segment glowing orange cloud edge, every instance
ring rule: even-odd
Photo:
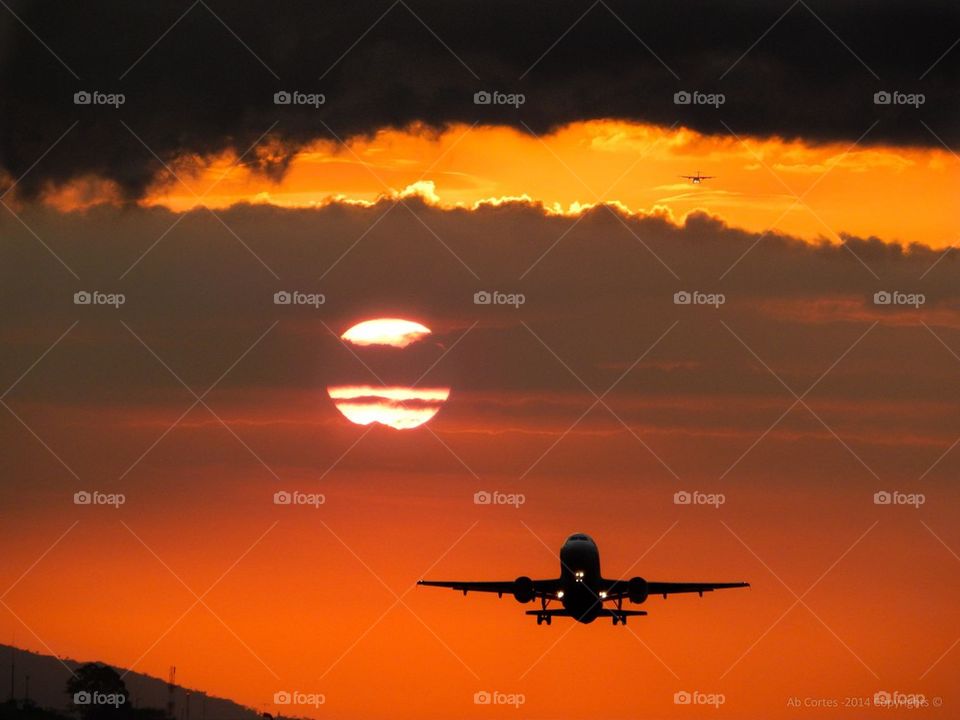
[[[296,152],[280,182],[243,167],[230,155],[181,159],[174,168],[208,208],[225,208],[243,201],[285,207],[322,207],[336,203],[369,207],[379,200],[417,197],[433,207],[470,209],[516,201],[539,205],[549,214],[575,215],[602,201],[633,215],[663,214],[679,224],[692,212],[703,211],[735,227],[755,232],[774,230],[817,242],[822,236],[840,243],[837,233],[881,237],[885,242],[920,243],[934,248],[951,246],[960,230],[953,192],[960,179],[960,169],[946,150],[884,146],[815,145],[801,140],[703,135],[685,127],[668,128],[611,120],[572,123],[538,139],[501,126],[452,126],[437,135],[416,126],[380,131],[369,137],[348,139],[349,153],[332,142],[319,141]],[[107,181],[92,177],[51,188],[43,199],[55,207],[66,210],[122,201]],[[201,204],[196,195],[175,184],[156,182],[141,203],[182,212]],[[699,170],[718,178],[694,187],[676,176]],[[621,178],[601,197],[594,193],[610,186],[611,178]],[[803,205],[796,205],[794,193],[805,198]]]

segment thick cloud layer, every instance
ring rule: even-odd
[[[493,426],[530,409],[512,401],[539,394],[581,394],[583,388],[537,339],[538,335],[591,389],[604,390],[675,321],[679,326],[650,360],[660,364],[625,378],[619,388],[627,397],[754,398],[783,391],[724,326],[725,322],[772,366],[805,388],[875,321],[871,350],[843,370],[844,381],[829,388],[838,401],[941,402],[960,365],[923,327],[922,320],[949,342],[956,339],[959,265],[955,253],[887,245],[875,239],[848,238],[846,246],[816,246],[782,236],[762,236],[730,228],[707,216],[693,216],[680,228],[660,218],[619,218],[600,207],[579,218],[546,216],[538,207],[515,205],[469,211],[440,210],[410,200],[405,208],[385,201],[369,209],[335,205],[315,210],[285,210],[267,206],[238,206],[220,214],[225,225],[206,210],[177,215],[164,210],[102,208],[67,214],[33,208],[22,217],[77,278],[12,217],[0,220],[7,242],[2,259],[0,302],[10,310],[2,331],[9,348],[0,367],[8,385],[65,329],[78,320],[60,356],[84,371],[51,370],[44,381],[21,388],[46,400],[147,402],[158,387],[177,387],[119,322],[136,329],[191,385],[207,386],[273,322],[279,323],[253,362],[240,364],[221,385],[244,394],[268,391],[316,392],[331,382],[380,383],[368,370],[390,366],[405,383],[432,369],[424,383],[456,385],[457,391],[497,396]],[[378,316],[415,318],[435,329],[431,344],[386,358],[367,353],[364,366],[333,337],[357,321]],[[122,307],[74,304],[77,291],[125,294]],[[325,294],[323,305],[275,304],[277,291]],[[721,306],[676,303],[676,292],[723,293]],[[886,305],[874,303],[874,293],[899,291],[905,296]],[[476,292],[503,293],[492,303],[477,302]],[[917,361],[921,353],[923,372],[901,372]],[[902,298],[922,292],[920,307]],[[510,295],[520,293],[524,302],[511,304]]]
[[[960,10],[948,1],[839,2],[643,2],[560,3],[462,2],[207,2],[147,3],[32,0],[12,3],[0,15],[0,167],[16,179],[30,169],[18,190],[34,194],[45,184],[93,174],[116,180],[130,197],[137,197],[162,168],[154,153],[166,162],[185,154],[205,155],[231,149],[243,154],[269,128],[286,150],[244,158],[269,173],[282,173],[287,152],[318,138],[342,137],[420,122],[436,128],[452,122],[507,124],[541,133],[570,121],[609,117],[688,126],[707,132],[768,135],[854,142],[872,127],[863,141],[932,146],[959,141],[960,115],[955,97],[960,51],[947,52],[960,32]],[[483,90],[525,94],[522,106],[474,104],[474,93]],[[73,104],[77,91],[125,94],[122,107]],[[722,106],[674,104],[677,91],[724,93]],[[324,105],[274,105],[275,92],[323,93]],[[924,94],[923,105],[873,103],[877,91]],[[75,120],[79,124],[34,168],[33,164]]]

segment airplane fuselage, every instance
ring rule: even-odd
[[[601,593],[603,587],[600,566],[599,550],[595,542],[588,535],[574,534],[567,539],[560,551],[561,570],[559,599],[565,609],[578,621],[588,623],[597,618],[602,609]]]

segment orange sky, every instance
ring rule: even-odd
[[[454,715],[594,718],[599,715],[688,717],[671,699],[678,690],[721,692],[728,698],[718,717],[795,717],[785,706],[788,697],[870,697],[880,688],[951,698],[957,655],[932,665],[960,632],[954,601],[960,589],[960,568],[939,539],[957,548],[953,490],[919,510],[872,506],[874,485],[841,445],[824,433],[774,433],[723,487],[728,502],[722,509],[677,507],[669,501],[678,484],[627,432],[595,432],[607,418],[599,409],[524,481],[518,476],[557,436],[477,427],[469,395],[430,425],[436,434],[361,428],[344,422],[320,395],[248,397],[244,408],[219,397],[214,407],[283,479],[272,478],[201,408],[192,413],[121,486],[128,499],[123,509],[75,507],[48,478],[63,474],[41,446],[24,442],[18,455],[33,479],[30,515],[6,517],[7,552],[0,579],[6,588],[67,529],[68,533],[4,599],[31,630],[6,611],[0,618],[0,632],[24,647],[84,659],[99,658],[161,677],[175,663],[182,683],[274,712],[269,700],[278,689],[325,693],[325,707],[298,709],[310,717],[446,718]],[[749,580],[752,589],[647,601],[650,617],[633,619],[627,631],[604,622],[537,627],[513,599],[410,587],[418,579],[550,577],[559,572],[555,553],[568,532],[589,531],[598,541],[605,574],[665,580]],[[17,408],[91,482],[112,490],[120,467],[168,426],[179,407],[130,418],[128,410],[102,408],[54,414],[18,403]],[[664,428],[658,433],[634,426],[695,487],[717,490],[716,472],[754,437],[715,438]],[[480,690],[524,693],[524,710],[474,707],[471,695]],[[471,497],[479,489],[525,493],[520,508],[476,506]],[[272,494],[281,489],[325,494],[321,506],[274,506]],[[572,422],[588,399],[580,397],[560,424]],[[780,580],[799,595],[816,583],[809,595],[781,619],[796,599]],[[205,603],[179,618],[214,583]],[[323,473],[350,447],[349,456],[329,475]],[[939,444],[917,453],[928,459],[942,452]],[[786,485],[776,477],[789,467],[795,474]],[[461,457],[480,477],[472,478],[456,459]],[[850,717],[849,709],[816,716]]]
[[[621,498],[590,497],[589,483],[525,483],[526,505],[519,509],[476,506],[469,501],[476,485],[455,470],[426,477],[411,472],[380,476],[346,470],[322,485],[327,501],[323,507],[275,507],[268,500],[273,489],[262,473],[219,472],[216,468],[141,473],[149,484],[165,487],[162,499],[138,502],[121,511],[68,509],[61,503],[36,513],[29,526],[13,521],[13,557],[32,558],[76,520],[80,522],[5,600],[54,651],[80,658],[101,658],[160,676],[174,663],[181,681],[267,710],[277,688],[325,693],[328,703],[312,717],[355,715],[382,717],[509,716],[512,711],[474,708],[470,697],[479,689],[521,692],[529,698],[523,716],[591,717],[632,713],[640,716],[687,717],[670,699],[678,689],[723,692],[729,700],[721,716],[791,717],[779,709],[791,695],[823,697],[870,696],[880,688],[949,697],[956,657],[920,678],[960,630],[954,604],[960,581],[948,551],[909,514],[878,507],[862,514],[862,490],[840,490],[827,508],[798,489],[775,499],[731,494],[724,510],[676,508],[663,501],[671,491],[625,440],[614,448],[634,458],[645,483],[626,477]],[[512,578],[521,572],[550,578],[558,569],[554,554],[567,531],[588,530],[599,540],[605,572],[641,574],[654,579],[751,580],[752,589],[647,602],[650,617],[633,619],[628,631],[601,621],[587,627],[564,623],[538,628],[513,599],[415,588],[374,627],[375,622],[428,568],[432,577]],[[795,599],[776,576],[801,595],[876,521],[880,524],[805,597],[811,611],[799,605],[764,635]],[[199,605],[153,646],[195,600],[185,585],[201,595],[266,531],[266,537],[204,598],[215,615]],[[0,629],[21,644],[44,652],[43,645],[5,612]],[[956,544],[949,511],[924,509],[923,519]],[[354,462],[361,463],[373,447],[400,443],[378,431],[362,442]],[[421,439],[425,463],[448,458],[441,446]],[[486,478],[481,485],[513,490],[510,478]],[[776,513],[779,523],[763,527],[751,519],[758,514]],[[2,574],[9,585],[23,569],[20,562]],[[132,536],[131,529],[169,566],[170,571]],[[668,534],[632,569],[633,564],[667,530]],[[890,637],[910,637],[893,652]],[[573,440],[584,453],[596,445]]]
[[[960,179],[960,163],[945,150],[858,146],[848,143],[812,146],[801,141],[705,136],[684,128],[670,129],[615,121],[593,121],[567,126],[548,136],[538,137],[503,127],[455,126],[441,133],[423,130],[381,131],[372,138],[351,140],[346,149],[336,141],[320,142],[295,156],[286,175],[278,184],[234,166],[234,156],[203,162],[189,157],[174,165],[179,180],[155,187],[145,202],[180,210],[200,204],[221,208],[242,200],[308,207],[338,198],[368,202],[383,194],[415,193],[443,206],[471,206],[484,200],[526,196],[558,212],[572,212],[599,201],[616,202],[635,212],[669,211],[678,221],[697,208],[722,217],[731,225],[754,231],[775,229],[809,239],[825,237],[838,242],[838,234],[876,235],[887,241],[920,242],[937,248],[952,245],[960,234],[955,189]],[[100,183],[83,183],[54,192],[51,200],[64,208],[111,195]],[[718,178],[695,187],[677,176],[699,171]],[[252,150],[253,154],[278,152],[267,143]]]
[[[914,309],[871,306],[873,279],[848,257],[798,244],[760,246],[727,281],[732,301],[722,309],[672,305],[673,280],[631,240],[604,233],[606,217],[584,219],[580,241],[560,243],[533,278],[528,306],[478,306],[470,301],[481,287],[417,222],[389,217],[342,265],[331,265],[358,233],[365,212],[234,214],[238,234],[282,269],[286,286],[329,291],[329,306],[279,308],[269,301],[280,286],[206,214],[194,214],[164,240],[168,214],[136,208],[60,214],[46,208],[28,220],[90,283],[108,289],[141,252],[157,244],[125,282],[131,301],[121,310],[70,305],[68,293],[35,292],[34,280],[63,271],[23,228],[4,252],[29,268],[9,279],[12,306],[22,308],[3,367],[11,413],[2,412],[2,555],[0,637],[33,650],[105,661],[162,677],[175,664],[180,682],[272,713],[277,690],[324,693],[324,707],[295,709],[309,717],[426,718],[863,717],[843,704],[885,689],[947,699],[937,718],[953,713],[960,638],[957,491],[957,365],[948,348],[960,348],[952,260],[873,254],[883,278],[926,278],[931,303]],[[185,160],[177,172],[213,208],[247,200],[305,207],[338,198],[365,203],[387,192],[421,194],[431,205],[471,207],[484,199],[525,196],[563,212],[603,199],[680,218],[698,208],[758,232],[772,227],[810,239],[840,231],[944,247],[955,242],[957,161],[942,151],[831,146],[712,138],[623,123],[593,122],[568,127],[542,141],[506,129],[454,127],[439,136],[385,131],[344,151],[323,143],[297,157],[281,184],[250,176],[224,158],[193,173]],[[333,346],[352,323],[370,317],[374,289],[416,307],[444,361],[423,381],[437,417],[409,432],[352,424],[337,411],[326,388],[373,381],[336,378]],[[412,587],[417,579],[504,579],[557,576],[559,544],[577,530],[597,539],[604,575],[667,581],[750,581],[752,589],[650,601],[627,628],[559,622],[539,628],[514,600]],[[444,223],[489,223],[444,236],[483,271],[508,265],[496,239],[475,248],[476,228],[532,227],[524,250],[534,258],[561,233],[528,208],[511,208],[502,226],[480,212],[443,213]],[[748,241],[703,223],[675,233],[683,242],[713,232],[721,261],[712,273],[684,271],[685,283],[721,275]],[[880,487],[929,493],[922,509],[876,506],[871,497]],[[166,435],[166,431],[195,399],[177,380],[200,391],[240,356],[235,374],[206,399],[218,416],[199,403]],[[179,184],[155,188],[145,203],[183,210],[199,202]],[[678,489],[725,492],[723,508],[677,507],[671,498]],[[80,488],[125,492],[122,508],[76,506],[71,495]],[[678,690],[725,694],[725,706],[704,712],[672,703]],[[838,368],[774,430],[763,432],[794,400],[777,372],[799,393],[835,364]],[[474,692],[524,693],[523,709],[474,706]],[[803,267],[824,295],[780,287],[785,268]],[[520,508],[476,505],[479,490],[524,493]],[[324,495],[320,505],[276,505],[273,493],[293,490]],[[790,697],[834,700],[839,708],[805,713],[787,707]],[[75,185],[46,198],[60,208],[77,206],[85,189]],[[635,367],[602,407],[589,409],[596,393]],[[699,170],[718,178],[695,188],[675,176]],[[647,358],[650,343],[675,320],[677,333]],[[78,330],[48,355],[41,354],[74,319]],[[814,207],[785,212],[793,199],[777,176]],[[272,321],[277,329],[249,355],[240,354]],[[852,341],[873,325],[876,332],[847,357]],[[759,350],[756,356],[736,342],[731,325]],[[390,261],[361,263],[361,251]],[[205,603],[183,614],[211,585]]]

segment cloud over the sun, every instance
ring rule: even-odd
[[[692,380],[704,393],[752,394],[769,379],[745,382],[725,362],[741,367],[750,360],[732,337],[713,347],[725,333],[720,321],[760,342],[779,337],[767,360],[777,366],[807,367],[834,340],[880,319],[887,347],[835,391],[852,398],[872,387],[881,393],[896,393],[898,362],[910,334],[924,334],[920,319],[949,333],[957,326],[958,262],[955,253],[883,243],[880,239],[848,237],[845,244],[813,244],[781,235],[748,233],[698,213],[679,226],[660,216],[626,216],[610,207],[597,207],[577,217],[555,216],[525,202],[450,211],[409,199],[400,205],[386,199],[369,208],[335,203],[313,210],[242,204],[222,212],[102,207],[68,213],[32,205],[21,214],[29,229],[8,215],[0,220],[6,238],[0,295],[4,307],[19,309],[4,323],[4,377],[15,378],[18,369],[75,320],[81,321],[65,342],[75,358],[89,359],[92,377],[64,373],[33,389],[39,396],[90,399],[125,388],[150,387],[156,378],[128,371],[127,362],[139,367],[143,352],[119,320],[152,335],[161,355],[183,363],[196,382],[216,380],[233,349],[280,321],[258,364],[238,367],[224,383],[239,388],[310,388],[324,381],[330,368],[345,366],[364,371],[336,336],[358,321],[378,317],[401,317],[428,324],[434,334],[402,351],[411,365],[401,371],[415,378],[476,321],[477,326],[435,371],[462,390],[542,392],[571,389],[567,372],[557,363],[544,372],[544,351],[524,326],[534,330],[593,388],[606,385],[675,320],[683,341],[667,343],[656,354],[656,368],[627,382],[654,394],[671,393]],[[74,305],[74,291],[124,292],[126,301],[119,309]],[[725,302],[719,309],[676,305],[677,291],[723,293]],[[875,305],[874,292],[924,293],[922,308]],[[323,304],[274,304],[278,291],[323,294]],[[397,349],[369,347],[366,361],[378,369],[379,355]],[[475,301],[477,292],[500,292],[502,304]],[[930,397],[937,400],[933,375],[928,375]],[[888,380],[876,386],[877,371]]]

